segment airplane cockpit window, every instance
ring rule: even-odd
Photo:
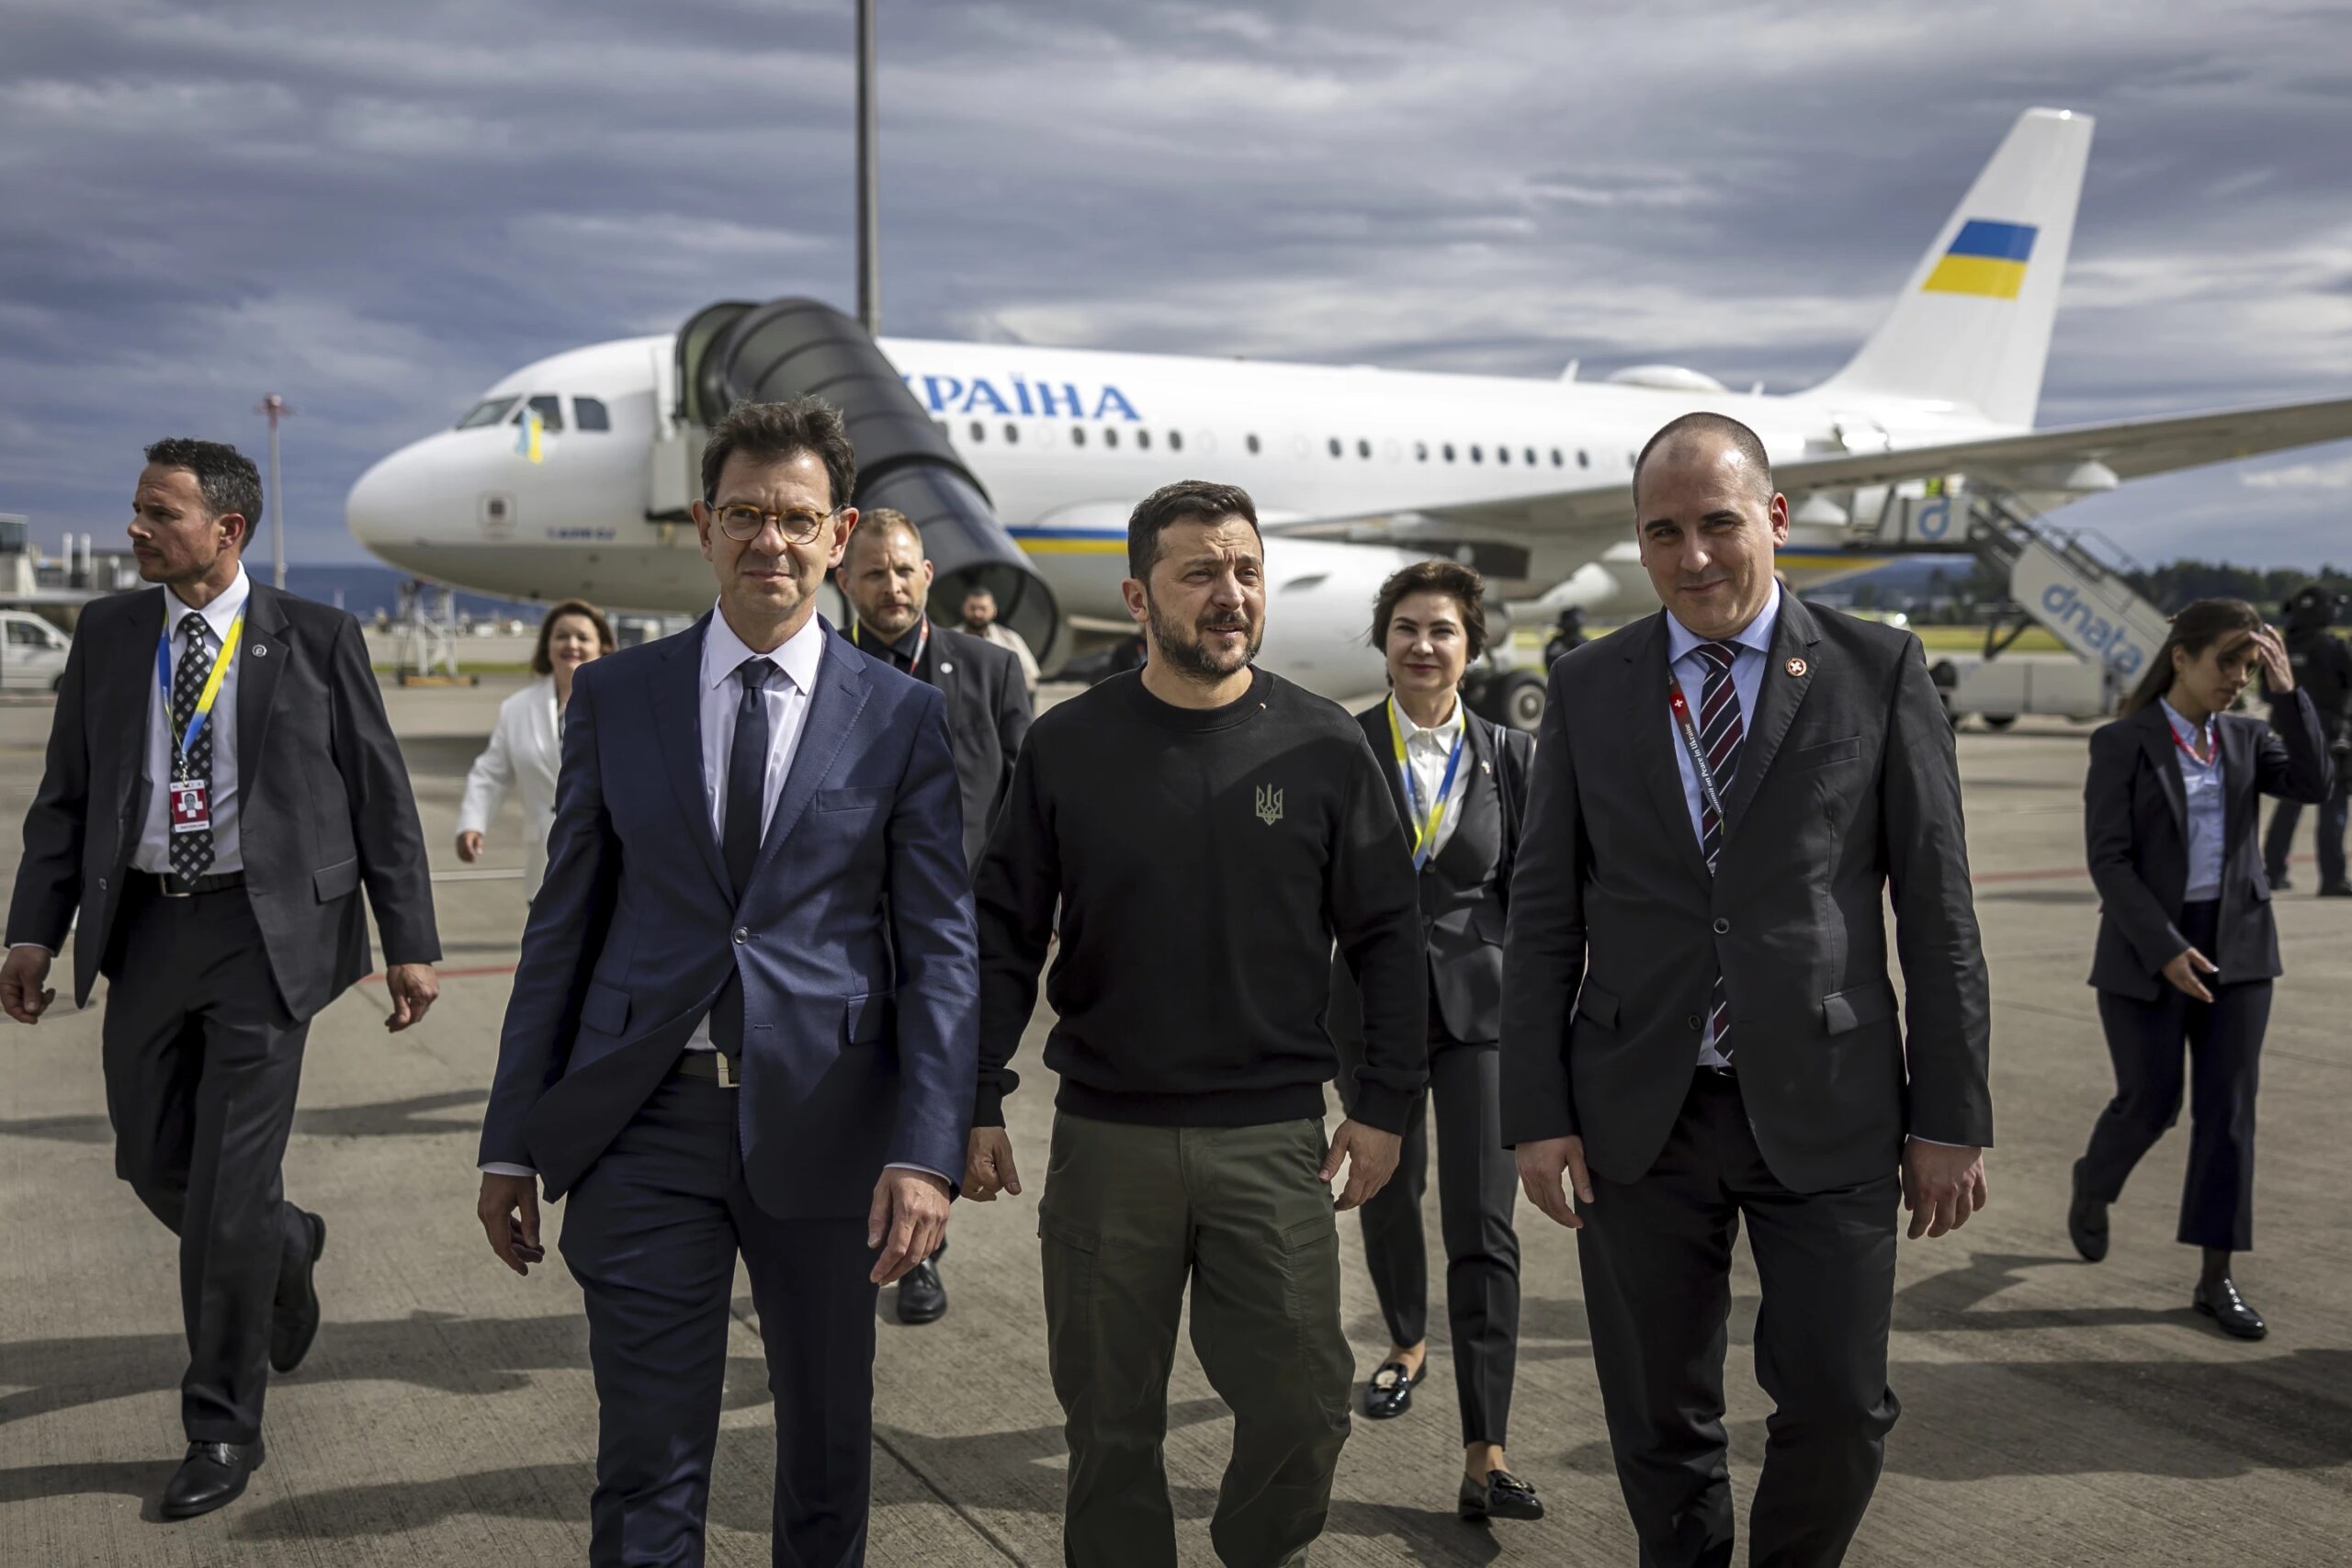
[[[580,431],[607,432],[611,429],[608,410],[605,402],[597,399],[577,396],[573,400],[575,428]]]
[[[559,432],[565,429],[560,397],[554,395],[537,395],[528,399],[528,407],[540,415],[543,431]]]
[[[501,422],[515,406],[519,400],[512,397],[488,399],[479,402],[458,422],[455,428],[462,430],[493,425]]]

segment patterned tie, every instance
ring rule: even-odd
[[[172,731],[170,740],[175,751],[166,769],[174,779],[187,778],[206,784],[209,807],[213,731],[209,721],[181,762],[175,750],[195,716],[204,686],[214,665],[210,629],[202,614],[190,611],[179,625],[187,643],[174,675],[171,698]],[[184,886],[191,886],[209,872],[216,857],[212,830],[209,828],[169,834],[168,858],[174,872]]]
[[[763,693],[777,671],[772,660],[753,656],[734,671],[741,689],[735,718],[728,768],[722,843],[723,858],[739,908],[747,895],[761,844],[766,773],[771,730]],[[731,972],[714,1006],[711,1021],[713,1043],[731,1057],[741,1058],[744,1031],[744,1004],[740,974]]]
[[[1699,719],[1701,740],[1720,797],[1729,797],[1736,775],[1744,732],[1743,719],[1732,672],[1739,650],[1736,646],[1719,642],[1700,645],[1695,650],[1706,665]],[[1714,1048],[1727,1062],[1731,1060],[1728,1006],[1724,978],[1719,971],[1713,988],[1711,1013]],[[1723,844],[1724,823],[1702,792],[1702,849],[1711,874],[1714,872]]]

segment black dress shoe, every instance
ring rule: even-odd
[[[311,1238],[308,1252],[291,1277],[280,1280],[270,1335],[269,1363],[277,1372],[290,1372],[300,1365],[315,1339],[322,1315],[314,1283],[314,1269],[323,1248],[325,1228],[321,1215],[304,1213],[302,1216],[310,1230]]]
[[[2102,1261],[2109,1253],[2110,1235],[2107,1203],[2088,1197],[2084,1190],[2084,1160],[2078,1159],[2074,1166],[2072,1193],[2067,1218],[2070,1238],[2081,1257],[2091,1262]]]
[[[2352,881],[2324,884],[2317,891],[2317,896],[2323,897],[2352,897]]]
[[[1363,1395],[1364,1413],[1371,1419],[1390,1419],[1404,1415],[1410,1407],[1412,1388],[1429,1375],[1426,1358],[1418,1371],[1408,1373],[1404,1363],[1394,1360],[1383,1363],[1364,1387]]]
[[[264,1463],[264,1447],[259,1438],[249,1444],[202,1441],[191,1442],[182,1463],[164,1489],[159,1506],[163,1517],[169,1519],[189,1518],[213,1511],[243,1494],[249,1476]]]
[[[2210,1285],[2201,1280],[2195,1292],[2192,1302],[2196,1311],[2213,1319],[2223,1333],[2242,1339],[2257,1340],[2267,1337],[2267,1324],[2245,1301],[2231,1279],[2225,1276]]]
[[[945,1246],[944,1242],[932,1256],[901,1278],[897,1288],[896,1314],[901,1323],[911,1325],[932,1323],[942,1317],[947,1310],[947,1297],[938,1268],[938,1259],[944,1256]]]
[[[1533,1488],[1503,1470],[1489,1471],[1483,1482],[1465,1475],[1459,1492],[1459,1516],[1467,1521],[1494,1518],[1531,1520],[1544,1517],[1544,1507]]]
[[[2293,886],[2290,875],[2284,871],[2274,874],[2266,874],[2266,880],[2269,888],[2274,892],[2291,890]]]

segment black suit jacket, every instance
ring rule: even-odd
[[[1474,713],[1465,713],[1467,781],[1459,820],[1443,851],[1423,866],[1417,881],[1430,990],[1446,1035],[1464,1043],[1492,1044],[1499,1036],[1503,974],[1503,945],[1513,846],[1503,801],[1508,790],[1514,817],[1526,809],[1533,738],[1499,728]],[[1356,716],[1376,757],[1382,758],[1401,835],[1410,843],[1410,807],[1394,755],[1385,700]],[[1347,965],[1334,957],[1328,1027],[1343,1052],[1362,1053],[1361,998]]]
[[[2169,723],[2160,704],[2154,703],[2094,732],[2084,793],[2088,865],[2101,897],[2101,916],[2090,985],[2152,1001],[2169,985],[2159,972],[2190,944],[2178,928],[2188,877],[2186,793]],[[2327,798],[2333,778],[2320,716],[2309,695],[2299,688],[2272,702],[2270,722],[2232,713],[2220,716],[2215,728],[2223,761],[2223,854],[2217,951],[2205,955],[2219,965],[2222,984],[2278,976],[2281,971],[2275,924],[2256,834],[2261,794],[2316,804]]]
[[[1880,1179],[1894,1168],[1906,1131],[1950,1145],[1990,1145],[1988,987],[1971,896],[1954,745],[1917,639],[1909,633],[1804,605],[1785,593],[1737,773],[1725,801],[1726,840],[1711,877],[1685,805],[1668,706],[1668,638],[1664,611],[1569,653],[1553,670],[1510,901],[1502,1038],[1502,1129],[1508,1144],[1581,1133],[1590,1165],[1613,1181],[1637,1180],[1657,1158],[1691,1084],[1717,971],[1726,977],[1739,1087],[1763,1156],[1782,1184],[1804,1193]],[[1883,903],[1891,893],[1907,996],[1908,1047],[1888,972]]]
[[[349,614],[254,582],[235,671],[240,840],[247,891],[282,1000],[297,1021],[311,1017],[372,967],[360,888],[373,907],[390,965],[439,959],[426,857],[406,770],[386,716],[357,622]],[[7,924],[7,940],[62,949],[78,907],[73,994],[85,1006],[98,974],[110,976],[115,920],[154,783],[146,773],[150,705],[156,700],[155,646],[164,622],[162,587],[94,600],[84,608],[59,689],[42,782],[25,822],[25,846]]]
[[[976,870],[998,811],[1009,789],[1017,755],[1034,717],[1031,698],[1018,657],[1009,649],[933,621],[930,643],[913,675],[939,688],[946,700],[951,741],[963,807],[963,841],[967,871]],[[887,665],[892,662],[852,634],[853,645]]]

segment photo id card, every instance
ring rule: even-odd
[[[174,834],[209,830],[212,826],[209,795],[209,782],[200,780],[175,780],[169,788],[170,829]]]

